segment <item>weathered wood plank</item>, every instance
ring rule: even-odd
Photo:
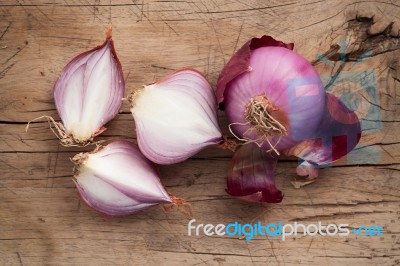
[[[399,265],[400,203],[400,115],[400,42],[398,37],[400,5],[392,1],[359,2],[351,0],[313,1],[189,1],[85,1],[5,0],[0,5],[0,170],[0,264],[8,265],[69,264],[110,265],[161,265],[236,265],[241,264],[270,265]],[[277,185],[286,195],[282,204],[252,205],[235,200],[225,193],[225,173],[232,152],[210,147],[184,163],[160,167],[163,182],[169,191],[191,203],[197,223],[262,222],[347,223],[355,227],[362,225],[381,225],[385,228],[383,237],[350,236],[346,237],[292,237],[285,241],[273,237],[248,240],[226,237],[187,236],[187,221],[178,211],[165,213],[161,207],[154,207],[133,216],[105,219],[87,208],[79,199],[71,177],[73,166],[69,158],[83,149],[61,147],[45,121],[33,123],[28,133],[24,133],[25,123],[41,115],[57,116],[52,97],[52,87],[62,68],[73,56],[102,42],[104,29],[113,24],[116,47],[124,69],[128,93],[144,84],[151,83],[174,70],[193,66],[206,74],[214,88],[220,69],[240,45],[253,36],[268,34],[288,42],[295,42],[295,50],[313,62],[327,84],[335,73],[341,73],[328,89],[339,96],[345,87],[356,97],[365,97],[366,85],[376,88],[380,118],[358,112],[364,124],[376,126],[376,130],[365,130],[361,143],[352,156],[337,162],[333,168],[323,169],[317,182],[296,190],[290,182],[295,176],[296,163],[293,158],[285,158],[278,164]],[[110,123],[102,138],[106,140],[121,138],[135,140],[134,124],[126,104],[116,119]],[[220,113],[221,124],[225,133],[229,135],[226,118]],[[346,51],[336,50],[334,44],[346,45]],[[319,58],[318,54],[325,54],[327,59]]]
[[[87,147],[83,148],[75,147],[63,147],[55,135],[51,131],[47,122],[31,123],[28,133],[25,130],[26,124],[0,124],[0,152],[68,152],[92,151],[93,147]],[[360,144],[347,158],[336,162],[336,165],[350,164],[354,165],[373,164],[388,164],[400,162],[400,142],[397,123],[389,122],[382,122],[383,128],[385,128],[385,136],[380,132],[365,135]],[[116,119],[107,125],[107,130],[97,139],[109,141],[115,139],[127,139],[135,141],[136,137],[133,119],[130,114],[123,114],[116,117]],[[214,147],[210,147],[194,156],[194,158],[224,158],[233,156],[231,151]],[[221,124],[226,135],[231,136],[227,129],[228,122],[221,116]],[[296,160],[293,158],[281,157],[285,160]]]
[[[219,257],[229,260],[240,256],[245,260],[252,258],[260,262],[295,262],[301,260],[295,252],[303,252],[301,263],[314,260],[315,265],[331,257],[336,259],[358,257],[358,264],[365,259],[386,255],[386,262],[394,262],[397,257],[399,225],[398,208],[400,200],[398,171],[374,167],[352,167],[325,169],[319,181],[303,189],[294,189],[289,182],[294,175],[295,163],[282,163],[279,168],[277,185],[286,193],[283,204],[275,205],[255,206],[232,199],[224,194],[224,169],[228,163],[227,159],[216,161],[190,160],[176,166],[165,166],[161,168],[161,173],[168,190],[187,199],[192,205],[197,223],[229,223],[237,220],[242,223],[249,223],[260,220],[266,222],[291,222],[298,221],[309,223],[320,221],[324,222],[349,223],[351,227],[372,223],[382,225],[385,229],[384,237],[371,239],[366,242],[367,237],[327,238],[320,237],[313,238],[297,236],[296,240],[290,239],[282,241],[272,237],[267,241],[260,237],[248,242],[227,237],[187,237],[187,222],[178,212],[164,213],[161,208],[155,207],[133,216],[104,221],[99,215],[88,210],[79,200],[70,177],[56,177],[51,174],[46,179],[47,169],[38,170],[30,179],[17,173],[3,176],[0,205],[2,226],[1,239],[6,239],[3,248],[10,252],[19,244],[18,251],[29,261],[33,255],[39,261],[48,260],[58,262],[57,255],[74,254],[71,262],[77,262],[92,257],[82,250],[93,250],[97,255],[93,262],[106,263],[111,257],[118,263],[123,263],[136,255],[139,262],[144,262],[148,256],[142,254],[176,253],[179,258],[182,252],[191,260],[208,260]],[[71,170],[60,168],[57,172],[67,175]],[[114,246],[110,251],[107,245]],[[371,174],[366,177],[366,170]],[[336,191],[330,190],[334,186]]]

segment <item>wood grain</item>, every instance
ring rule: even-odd
[[[73,264],[96,265],[179,265],[236,265],[241,264],[266,265],[400,265],[400,71],[399,4],[394,1],[311,1],[255,1],[221,1],[215,0],[163,1],[44,1],[5,0],[0,3],[0,162],[2,172],[0,183],[0,265],[60,265]],[[220,70],[234,52],[251,37],[268,34],[287,42],[295,42],[295,50],[313,62],[321,75],[330,75],[327,81],[338,87],[333,79],[350,73],[373,72],[376,79],[381,124],[377,130],[365,131],[360,144],[353,155],[336,163],[333,168],[324,169],[316,182],[300,189],[294,189],[290,182],[295,176],[296,160],[285,157],[278,166],[277,185],[285,194],[284,202],[273,205],[252,205],[232,199],[225,192],[225,174],[231,153],[212,146],[184,163],[160,167],[164,183],[168,190],[192,203],[196,223],[264,222],[347,223],[352,227],[363,225],[379,225],[385,228],[383,237],[350,236],[346,237],[296,236],[283,241],[277,238],[257,237],[252,241],[230,237],[187,236],[187,221],[178,211],[165,213],[161,207],[155,207],[132,216],[105,219],[87,208],[79,199],[71,178],[72,166],[69,158],[78,152],[90,148],[65,148],[60,145],[45,121],[37,121],[25,132],[25,123],[43,114],[58,118],[52,98],[52,87],[62,68],[73,56],[102,42],[105,30],[110,24],[126,80],[127,93],[144,84],[151,83],[174,70],[186,67],[194,67],[204,72],[214,87]],[[120,114],[109,125],[102,139],[135,139],[134,122],[125,104]],[[221,123],[227,133],[227,122],[221,111]],[[347,49],[343,52],[340,47],[344,40]],[[365,123],[370,117],[360,114]],[[355,64],[367,51],[367,57]],[[317,56],[324,54],[326,61]]]

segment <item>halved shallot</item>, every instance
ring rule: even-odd
[[[131,111],[135,120],[137,137],[139,146],[144,155],[153,162],[160,164],[171,164],[183,161],[195,154],[207,146],[222,143],[224,139],[219,126],[217,116],[217,102],[213,91],[209,83],[201,73],[193,69],[183,69],[172,74],[153,84],[145,86],[135,91],[130,97],[131,105]]]
[[[168,195],[160,181],[158,173],[154,165],[142,155],[140,151],[136,145],[128,141],[115,141],[94,152],[77,154],[72,160],[76,164],[74,180],[82,199],[92,208],[100,212],[111,216],[130,214],[160,203],[172,203],[173,199]]]
[[[52,117],[44,116],[38,118],[46,118],[53,123],[56,130],[52,129],[64,146],[84,146],[93,143],[93,138],[107,129],[103,126],[117,115],[121,107],[125,89],[124,78],[120,62],[115,51],[110,28],[107,34],[106,40],[103,44],[81,54],[72,59],[64,68],[54,86],[54,99],[57,110],[61,118],[62,122],[56,122]]]

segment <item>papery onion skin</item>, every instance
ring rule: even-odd
[[[224,139],[219,126],[217,116],[217,105],[214,93],[207,79],[199,72],[193,69],[183,69],[177,71],[157,82],[137,91],[132,95],[131,100],[132,104],[131,111],[135,121],[138,143],[143,154],[152,161],[159,164],[171,164],[181,162],[194,155],[207,146],[222,143]]]
[[[157,204],[162,203],[171,203],[172,201],[170,197],[161,184],[158,172],[153,164],[141,154],[138,146],[128,141],[114,141],[98,151],[93,153],[79,154],[72,159],[77,165],[74,180],[82,199],[91,207],[97,211],[111,216],[131,214]]]
[[[57,110],[61,118],[66,135],[70,136],[72,140],[76,144],[85,144],[95,136],[105,130],[104,125],[117,115],[121,107],[125,89],[125,84],[121,64],[117,56],[111,34],[111,30],[108,31],[106,40],[103,44],[81,54],[72,59],[64,68],[54,86],[54,97]]]
[[[302,168],[317,168],[331,163],[339,159],[349,153],[358,143],[361,137],[361,127],[360,122],[355,112],[346,107],[337,97],[329,93],[326,93],[326,106],[323,118],[313,138],[304,141],[291,148],[284,151],[284,154],[289,155],[293,155],[306,161],[309,164]]]
[[[312,163],[306,162],[308,161],[304,161],[298,165],[296,169],[296,174],[299,176],[306,177],[306,179],[311,180],[312,180],[318,177],[319,173],[319,169],[318,166]]]
[[[247,71],[251,71],[250,68],[249,61],[253,50],[262,47],[284,47],[293,51],[294,45],[292,42],[287,44],[283,42],[276,40],[270,36],[265,35],[260,38],[253,38],[244,44],[235,54],[229,61],[223,69],[220,74],[219,78],[217,82],[217,100],[219,104],[223,103],[224,99],[224,93],[226,88],[231,81],[243,73]]]
[[[319,75],[311,64],[304,58],[292,51],[293,44],[286,44],[266,35],[261,38],[253,38],[240,49],[225,66],[220,75],[217,86],[218,101],[223,104],[226,115],[233,131],[241,138],[256,142],[266,150],[270,150],[273,146],[277,150],[287,149],[313,134],[320,122],[325,103],[325,91]],[[271,105],[271,115],[285,127],[287,132],[280,135],[269,135],[268,139],[270,143],[256,130],[245,115],[249,103],[256,97],[264,97]]]
[[[283,197],[283,193],[275,187],[275,171],[277,163],[277,159],[272,157],[256,145],[249,143],[241,146],[235,153],[230,164],[227,176],[227,193],[239,199],[250,202],[265,203],[278,203],[282,201]]]

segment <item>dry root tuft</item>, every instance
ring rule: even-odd
[[[273,117],[271,113],[278,110],[268,99],[266,95],[262,94],[251,99],[249,103],[246,106],[244,117],[245,117],[246,123],[232,123],[228,126],[230,131],[238,140],[246,142],[244,144],[254,143],[261,147],[265,141],[269,143],[271,149],[266,152],[274,151],[277,155],[281,155],[275,147],[280,143],[281,137],[287,135],[287,131],[286,127],[275,118]],[[254,140],[246,137],[241,138],[234,134],[231,128],[232,125],[249,126],[251,127],[244,132],[243,136],[250,134],[254,134],[260,137]],[[273,136],[278,136],[278,140],[273,144],[269,141]]]
[[[175,206],[179,209],[177,210],[186,216],[185,217],[189,220],[193,218],[193,214],[191,205],[183,199],[174,196],[170,193],[168,193],[171,199],[172,199],[172,203],[168,204],[164,204],[163,207],[166,212],[168,212],[173,210]]]
[[[233,152],[235,152],[239,144],[237,143],[233,140],[228,140],[226,136],[224,136],[224,141],[220,144],[217,146],[220,148],[229,150]]]
[[[138,88],[133,91],[126,99],[130,104],[132,107],[135,106],[135,101],[138,96],[143,92],[145,86],[141,87],[143,88]]]
[[[62,123],[58,122],[57,122],[50,116],[41,116],[39,117],[34,119],[28,122],[27,127],[26,125],[25,131],[27,132],[30,126],[30,123],[43,118],[47,119],[48,122],[51,130],[57,137],[60,141],[61,145],[65,147],[85,147],[90,145],[94,145],[98,146],[105,141],[94,141],[94,137],[98,136],[99,135],[107,129],[103,127],[93,134],[91,138],[87,140],[82,141],[82,140],[75,139],[72,134],[68,133]]]

